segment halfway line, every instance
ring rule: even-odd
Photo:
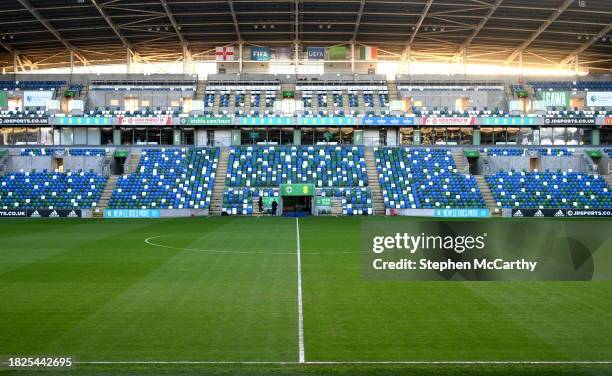
[[[299,363],[304,363],[305,361],[304,341],[303,326],[303,317],[302,294],[302,285],[301,270],[300,239],[299,222],[299,218],[296,218],[296,226],[297,248],[297,261],[298,283],[298,327],[299,349]]]

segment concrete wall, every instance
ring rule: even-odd
[[[436,107],[441,110],[446,107],[450,110],[455,110],[456,99],[468,96],[469,100],[468,111],[474,107],[478,109],[482,109],[487,106],[491,111],[497,107],[502,110],[506,110],[507,108],[504,91],[446,91],[428,90],[424,91],[414,90],[412,91],[402,91],[401,95],[404,97],[410,97],[414,101],[421,101],[423,106],[430,110]]]
[[[579,171],[585,172],[587,167],[582,154],[578,155],[568,156],[563,157],[549,156],[541,157],[541,170],[545,171],[547,170],[554,171],[559,170],[566,171],[570,170],[578,172]]]
[[[224,147],[231,146],[231,139],[232,135],[231,133],[231,129],[228,129],[224,130],[215,130],[215,146],[222,146]]]
[[[482,156],[478,162],[478,171],[485,174],[491,174],[500,171],[507,171],[511,170],[522,171],[530,171],[530,156]],[[590,173],[588,170],[587,161],[582,154],[578,154],[571,156],[560,157],[554,156],[549,156],[539,157],[538,164],[539,171],[570,171]]]
[[[485,174],[492,174],[501,171],[515,170],[518,171],[529,171],[530,167],[530,158],[527,156],[486,156],[478,159],[478,171]]]
[[[93,90],[88,92],[86,108],[92,111],[96,107],[104,108],[107,107],[116,107],[111,105],[111,100],[118,100],[118,106],[124,109],[126,97],[133,98],[138,98],[140,105],[140,109],[146,109],[146,107],[153,109],[160,107],[164,108],[171,107],[173,101],[179,101],[179,106],[182,106],[181,98],[194,98],[194,92],[186,91],[100,91]],[[148,106],[142,106],[142,100],[150,101]],[[174,108],[178,108],[176,105]]]
[[[41,172],[44,170],[53,171],[54,169],[53,158],[49,156],[10,156],[8,159],[8,171],[12,172],[29,171],[35,170]],[[64,171],[77,171],[79,170],[88,171],[92,170],[99,174],[103,174],[103,157],[98,157],[63,156],[63,165]]]

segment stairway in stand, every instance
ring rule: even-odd
[[[331,215],[336,216],[343,216],[342,200],[337,198],[333,198],[332,201],[331,211]]]
[[[215,182],[212,194],[211,200],[210,215],[221,215],[221,213],[223,202],[223,195],[225,187],[225,183],[227,175],[228,165],[228,161],[230,152],[229,148],[226,147],[221,149],[221,153],[216,172],[215,173]]]
[[[129,157],[129,161],[125,174],[130,174],[135,173],[139,164],[141,157],[142,154],[138,153],[131,153]]]
[[[491,216],[501,216],[501,210],[499,210],[491,192],[489,185],[486,181],[485,176],[481,175],[474,175],[478,186],[487,206],[489,209]]]
[[[103,218],[104,211],[107,207],[118,180],[119,176],[117,175],[111,175],[107,180],[103,189],[101,197],[92,213],[93,218]]]
[[[374,215],[385,215],[385,210],[381,187],[380,186],[378,172],[376,165],[373,149],[369,148],[365,148],[365,154],[366,168],[368,179],[368,185],[370,189],[372,198]]]
[[[452,156],[456,166],[459,173],[464,174],[469,174],[469,165],[467,161],[467,158],[464,156],[463,151],[461,148],[457,148],[459,149],[454,149],[452,152]]]
[[[612,189],[612,175],[603,175],[604,178],[607,183],[608,183],[609,189]]]

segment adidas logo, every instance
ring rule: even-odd
[[[555,214],[554,216],[557,217],[565,217],[565,214],[560,210],[558,210]]]
[[[74,210],[72,210],[68,215],[67,217],[71,218],[75,218],[78,217]]]
[[[41,217],[38,211],[36,210],[29,216],[32,217]]]
[[[51,218],[55,218],[59,217],[58,213],[54,210],[49,214],[50,219]]]
[[[538,210],[534,215],[534,217],[544,217],[544,214],[540,211],[542,210]]]
[[[519,210],[517,210],[513,215],[513,217],[523,217],[523,213]]]

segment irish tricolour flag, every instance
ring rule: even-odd
[[[377,47],[367,46],[363,46],[361,47],[360,48],[360,59],[363,60],[377,60]]]

